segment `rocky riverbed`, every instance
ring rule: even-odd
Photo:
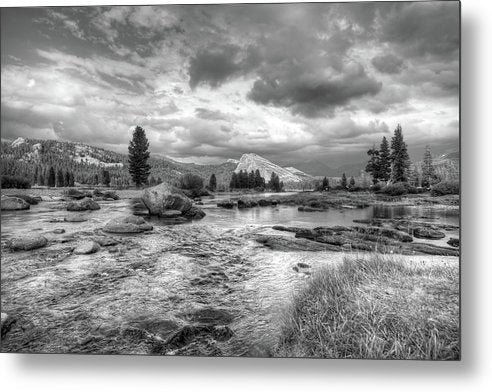
[[[41,202],[25,210],[2,212],[2,317],[3,352],[74,352],[173,355],[240,355],[269,356],[278,339],[280,321],[292,295],[309,277],[312,271],[326,263],[340,262],[346,253],[365,251],[353,244],[375,245],[386,242],[395,248],[427,244],[451,250],[455,253],[436,253],[433,257],[416,248],[401,257],[425,262],[456,263],[459,249],[445,244],[450,235],[456,237],[456,226],[437,219],[422,219],[409,230],[410,220],[367,218],[348,209],[344,229],[328,225],[320,226],[311,212],[303,212],[292,206],[272,205],[227,209],[217,207],[214,198],[201,203],[206,214],[203,220],[169,223],[171,219],[134,216],[136,202],[122,198],[96,201],[101,208],[67,212],[65,201],[59,199]],[[437,235],[434,231],[445,233],[446,237],[438,239],[419,239],[414,236],[417,225],[428,234]],[[353,222],[358,215],[363,221]]]

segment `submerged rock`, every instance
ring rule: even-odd
[[[30,208],[30,204],[24,200],[20,198],[16,197],[11,197],[3,196],[2,194],[1,201],[1,210],[25,210]]]
[[[128,217],[116,218],[111,220],[104,226],[103,230],[104,232],[113,233],[127,234],[134,233],[141,233],[141,232],[153,230],[153,226],[148,223],[142,217],[134,216],[126,216]]]
[[[67,211],[78,211],[95,210],[99,210],[100,208],[99,204],[93,200],[89,198],[87,198],[80,201],[74,202],[69,202],[67,205]]]
[[[80,214],[77,214],[69,216],[63,218],[64,221],[66,222],[70,222],[74,223],[79,222],[84,222],[88,220],[88,219],[89,218],[84,215]]]
[[[283,236],[265,235],[259,235],[255,238],[257,242],[273,250],[286,251],[298,250],[303,251],[342,251],[339,247],[328,244],[324,244],[309,240],[301,238],[296,238]]]
[[[97,242],[93,241],[88,241],[83,243],[82,243],[77,246],[74,251],[75,254],[92,254],[97,252],[100,248],[99,244]]]
[[[192,201],[177,188],[167,183],[162,183],[154,187],[145,189],[142,198],[142,200],[151,215],[163,216],[164,212],[170,210],[176,210],[184,213],[192,207]]]
[[[298,211],[305,212],[317,212],[326,211],[325,209],[321,208],[306,206],[299,206],[298,209]]]
[[[447,242],[447,244],[453,247],[458,247],[460,246],[460,242],[459,238],[455,238],[454,237],[450,238]]]
[[[218,324],[223,325],[230,324],[234,320],[234,316],[230,313],[224,309],[212,308],[205,308],[197,309],[193,311],[181,314],[181,317],[192,322],[209,325],[211,324],[213,325]]]
[[[231,201],[222,201],[217,203],[217,207],[228,209],[232,209],[235,205],[235,203]]]
[[[27,250],[31,250],[43,247],[47,245],[48,241],[45,237],[41,236],[31,235],[20,237],[12,239],[7,242],[8,247],[12,250],[15,251]]]
[[[191,207],[189,210],[184,213],[184,215],[185,217],[190,219],[197,220],[201,219],[206,216],[206,213],[201,209],[197,207]]]

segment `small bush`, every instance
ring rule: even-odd
[[[431,195],[434,196],[438,196],[455,194],[459,194],[460,189],[459,182],[457,181],[443,181],[433,186],[431,190]]]
[[[400,196],[409,193],[409,188],[408,184],[399,182],[401,183],[398,183],[390,184],[382,188],[380,192],[390,196]]]
[[[29,189],[31,186],[30,182],[26,179],[22,177],[16,176],[11,176],[5,175],[1,177],[1,187],[4,188]]]

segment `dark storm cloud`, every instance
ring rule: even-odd
[[[390,53],[374,56],[371,61],[372,65],[380,72],[390,74],[396,74],[400,73],[403,68],[403,60],[400,58]]]
[[[347,104],[351,99],[361,97],[365,95],[375,95],[381,90],[382,84],[366,74],[363,68],[359,63],[348,68],[345,73],[338,77],[330,79],[321,75],[312,75],[299,73],[297,78],[269,79],[257,80],[249,94],[249,98],[258,103],[290,108],[295,113],[300,113],[309,117],[316,117],[335,107]]]
[[[241,64],[236,58],[240,50],[238,46],[226,45],[219,47],[211,48],[201,51],[194,57],[190,59],[189,75],[190,79],[189,84],[192,89],[201,83],[208,84],[212,87],[217,87],[233,75],[241,70]]]
[[[455,54],[459,47],[459,3],[454,1],[441,1],[439,2],[417,2],[398,4],[386,7],[380,4],[380,9],[384,9],[384,15],[381,19],[382,24],[380,38],[384,41],[396,44],[395,48],[400,52],[408,56],[423,56],[427,54],[445,57]]]

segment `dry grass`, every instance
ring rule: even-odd
[[[459,276],[458,265],[436,265],[408,264],[392,256],[375,255],[368,258],[345,258],[341,266],[327,266],[315,273],[307,286],[298,293],[285,319],[280,341],[274,355],[287,357],[402,359],[453,360],[460,359],[459,304]]]

